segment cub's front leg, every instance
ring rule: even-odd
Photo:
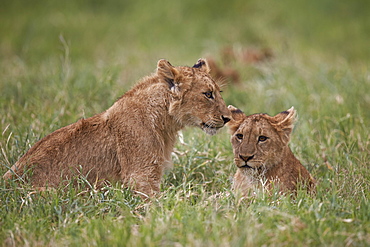
[[[162,174],[162,166],[157,163],[150,163],[148,164],[135,164],[135,167],[129,171],[122,173],[122,180],[123,184],[131,188],[134,192],[138,194],[143,198],[151,197],[160,191],[160,185]]]

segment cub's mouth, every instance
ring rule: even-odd
[[[257,168],[255,164],[255,162],[251,161],[256,156],[252,155],[249,155],[247,156],[239,154],[239,156],[234,160],[237,160],[238,168],[252,169],[256,169]],[[253,165],[255,167],[253,167],[249,165],[248,164],[249,161],[249,164]]]
[[[202,130],[206,133],[210,135],[215,135],[219,129],[220,129],[225,125],[223,124],[218,124],[218,125],[214,123],[202,123],[200,127],[201,127]]]
[[[256,168],[249,166],[246,162],[243,166],[239,166],[239,168],[253,169],[254,169]]]

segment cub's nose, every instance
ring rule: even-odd
[[[230,118],[222,116],[221,115],[223,122],[224,120],[224,124],[225,124],[230,121]]]
[[[240,155],[239,156],[243,161],[247,162],[254,158],[254,155],[250,156],[246,156]]]

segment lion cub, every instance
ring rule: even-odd
[[[68,183],[72,177],[80,174],[86,177],[90,183],[101,183],[106,180],[113,181],[121,181],[124,185],[132,186],[134,190],[150,196],[159,191],[161,178],[164,170],[171,162],[171,156],[178,132],[186,126],[195,126],[200,128],[208,134],[214,134],[230,120],[231,114],[221,96],[219,87],[209,74],[210,70],[206,60],[200,59],[193,67],[181,66],[175,67],[165,60],[159,60],[156,72],[145,78],[119,99],[108,110],[89,118],[80,120],[72,124],[57,130],[43,138],[28,150],[3,177],[6,179],[23,177],[25,173],[34,187],[55,186]],[[31,168],[31,173],[24,172]]]
[[[273,184],[278,187],[281,192],[295,192],[300,184],[306,187],[312,193],[315,188],[315,181],[306,169],[294,155],[288,145],[295,120],[296,112],[293,107],[272,117],[266,114],[256,114],[247,116],[240,110],[232,106],[228,106],[231,111],[233,120],[228,123],[232,135],[231,140],[234,156],[234,161],[237,167],[237,171],[234,177],[234,181],[233,188],[240,191],[245,195],[249,194],[252,188],[262,182],[267,189],[271,189]]]

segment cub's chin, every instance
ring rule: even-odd
[[[205,133],[209,135],[213,135],[217,134],[217,133],[220,128],[208,128],[210,127],[206,128],[208,127],[204,128],[204,126],[202,129]]]
[[[217,133],[224,125],[215,127],[217,126],[213,125],[209,125],[205,123],[202,123],[200,126],[200,127],[205,133],[209,135],[213,135],[217,134]]]

